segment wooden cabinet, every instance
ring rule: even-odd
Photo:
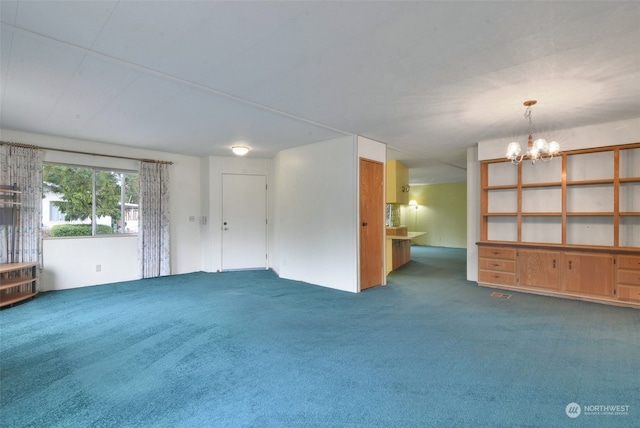
[[[495,247],[483,247],[479,249],[479,281],[486,284],[509,285],[515,285],[516,282],[515,277],[516,264],[515,259],[515,250],[511,249]]]
[[[411,241],[408,239],[403,239],[401,240],[393,240],[393,268],[394,270],[402,266],[407,263],[411,260]]]
[[[640,303],[640,256],[619,256],[617,261],[616,278],[616,291],[619,300]]]
[[[523,291],[640,307],[640,269],[635,264],[640,256],[640,143],[568,151],[547,162],[538,161],[534,164],[528,161],[515,165],[503,159],[481,161],[480,206],[481,210],[480,227],[478,283],[482,285],[512,287]],[[505,250],[514,251],[513,265],[495,257],[509,270],[500,270],[498,264],[488,253]]]
[[[553,290],[559,290],[560,284],[560,271],[561,253],[556,251],[528,250],[517,250],[517,263],[518,267],[517,276],[517,285],[525,287],[532,287]]]
[[[0,307],[8,306],[21,301],[34,297],[37,293],[37,263],[12,263],[15,252],[15,248],[17,241],[17,236],[16,231],[18,223],[18,218],[20,203],[18,199],[21,192],[17,188],[15,184],[13,185],[0,185],[0,225],[3,229],[6,248],[8,251],[8,259],[9,263],[0,264]]]
[[[587,253],[565,252],[563,259],[563,271],[565,272],[564,291],[584,295],[595,295],[609,298],[613,298],[613,273],[614,264],[613,255],[609,254],[591,254]]]
[[[402,204],[407,205],[409,201],[409,172],[407,167],[397,160],[389,160],[386,164],[386,202],[389,204]]]
[[[627,249],[606,251],[600,248],[566,250],[560,246],[550,246],[542,248],[532,244],[506,244],[502,245],[479,243],[478,285],[562,297],[640,308],[640,255],[632,255]]]
[[[387,274],[409,262],[411,259],[411,240],[408,238],[396,238],[398,239],[387,238],[386,249],[386,272]]]
[[[405,226],[401,226],[397,227],[387,227],[386,230],[386,235],[389,236],[407,236],[408,230],[409,229]]]
[[[37,263],[9,263],[7,264],[0,264],[0,307],[6,306],[34,297],[37,293]]]

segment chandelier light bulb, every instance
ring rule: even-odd
[[[545,152],[547,149],[547,142],[545,139],[541,138],[540,139],[536,139],[534,142],[534,146],[537,150],[539,152]]]
[[[523,103],[526,108],[524,116],[528,123],[528,140],[526,153],[522,153],[521,145],[517,142],[512,142],[507,146],[506,158],[510,160],[513,164],[518,165],[524,159],[528,157],[534,164],[536,160],[549,161],[560,152],[560,146],[558,142],[554,141],[548,142],[543,138],[533,139],[534,131],[533,122],[531,116],[531,107],[538,102],[535,100],[528,100]]]
[[[508,145],[506,157],[510,159],[512,159],[520,155],[521,151],[521,147],[519,143],[517,142],[512,142]]]

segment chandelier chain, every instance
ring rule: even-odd
[[[543,138],[539,138],[534,141],[533,137],[534,127],[532,119],[532,106],[536,104],[537,100],[528,100],[523,103],[526,108],[524,113],[524,117],[528,123],[528,142],[526,147],[526,151],[522,151],[522,146],[517,142],[513,142],[508,145],[506,157],[514,164],[517,165],[525,158],[530,159],[533,164],[538,160],[549,161],[559,154],[560,148],[559,144],[555,141],[548,142]]]
[[[528,121],[528,125],[529,135],[532,135],[532,119],[531,117],[532,113],[531,106],[528,106],[525,111],[524,116]]]

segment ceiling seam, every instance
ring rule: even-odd
[[[66,92],[74,78],[78,73],[84,62],[86,58],[86,53],[79,62],[74,71],[70,76],[61,92],[58,95],[54,104],[51,109],[47,115],[47,117],[44,122],[48,123],[50,119],[57,107],[62,97]]]
[[[102,33],[105,27],[111,18],[113,14],[119,5],[121,0],[117,0],[119,1],[114,6],[111,11],[108,17],[104,21],[102,26],[92,41],[89,49],[93,49],[95,43]]]
[[[335,128],[312,120],[294,115],[263,104],[215,89],[196,82],[184,79],[125,60],[95,51],[31,31],[4,23],[0,23],[1,26],[8,27],[11,31],[28,35],[40,39],[77,50],[87,55],[91,55],[114,63],[118,63],[152,75],[193,87],[244,104],[285,117],[312,125],[344,135],[354,135],[354,133]]]

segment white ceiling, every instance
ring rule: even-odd
[[[465,149],[478,141],[520,135],[526,131],[523,100],[538,99],[532,115],[539,132],[640,117],[640,2],[498,2],[476,1],[437,2],[371,1],[328,2],[116,1],[0,1],[1,34],[0,55],[0,126],[5,128],[192,155],[229,155],[229,147],[241,141],[252,148],[249,157],[271,157],[281,149],[350,134],[359,134],[390,145],[390,157],[404,160],[410,166],[412,183],[465,180]]]

